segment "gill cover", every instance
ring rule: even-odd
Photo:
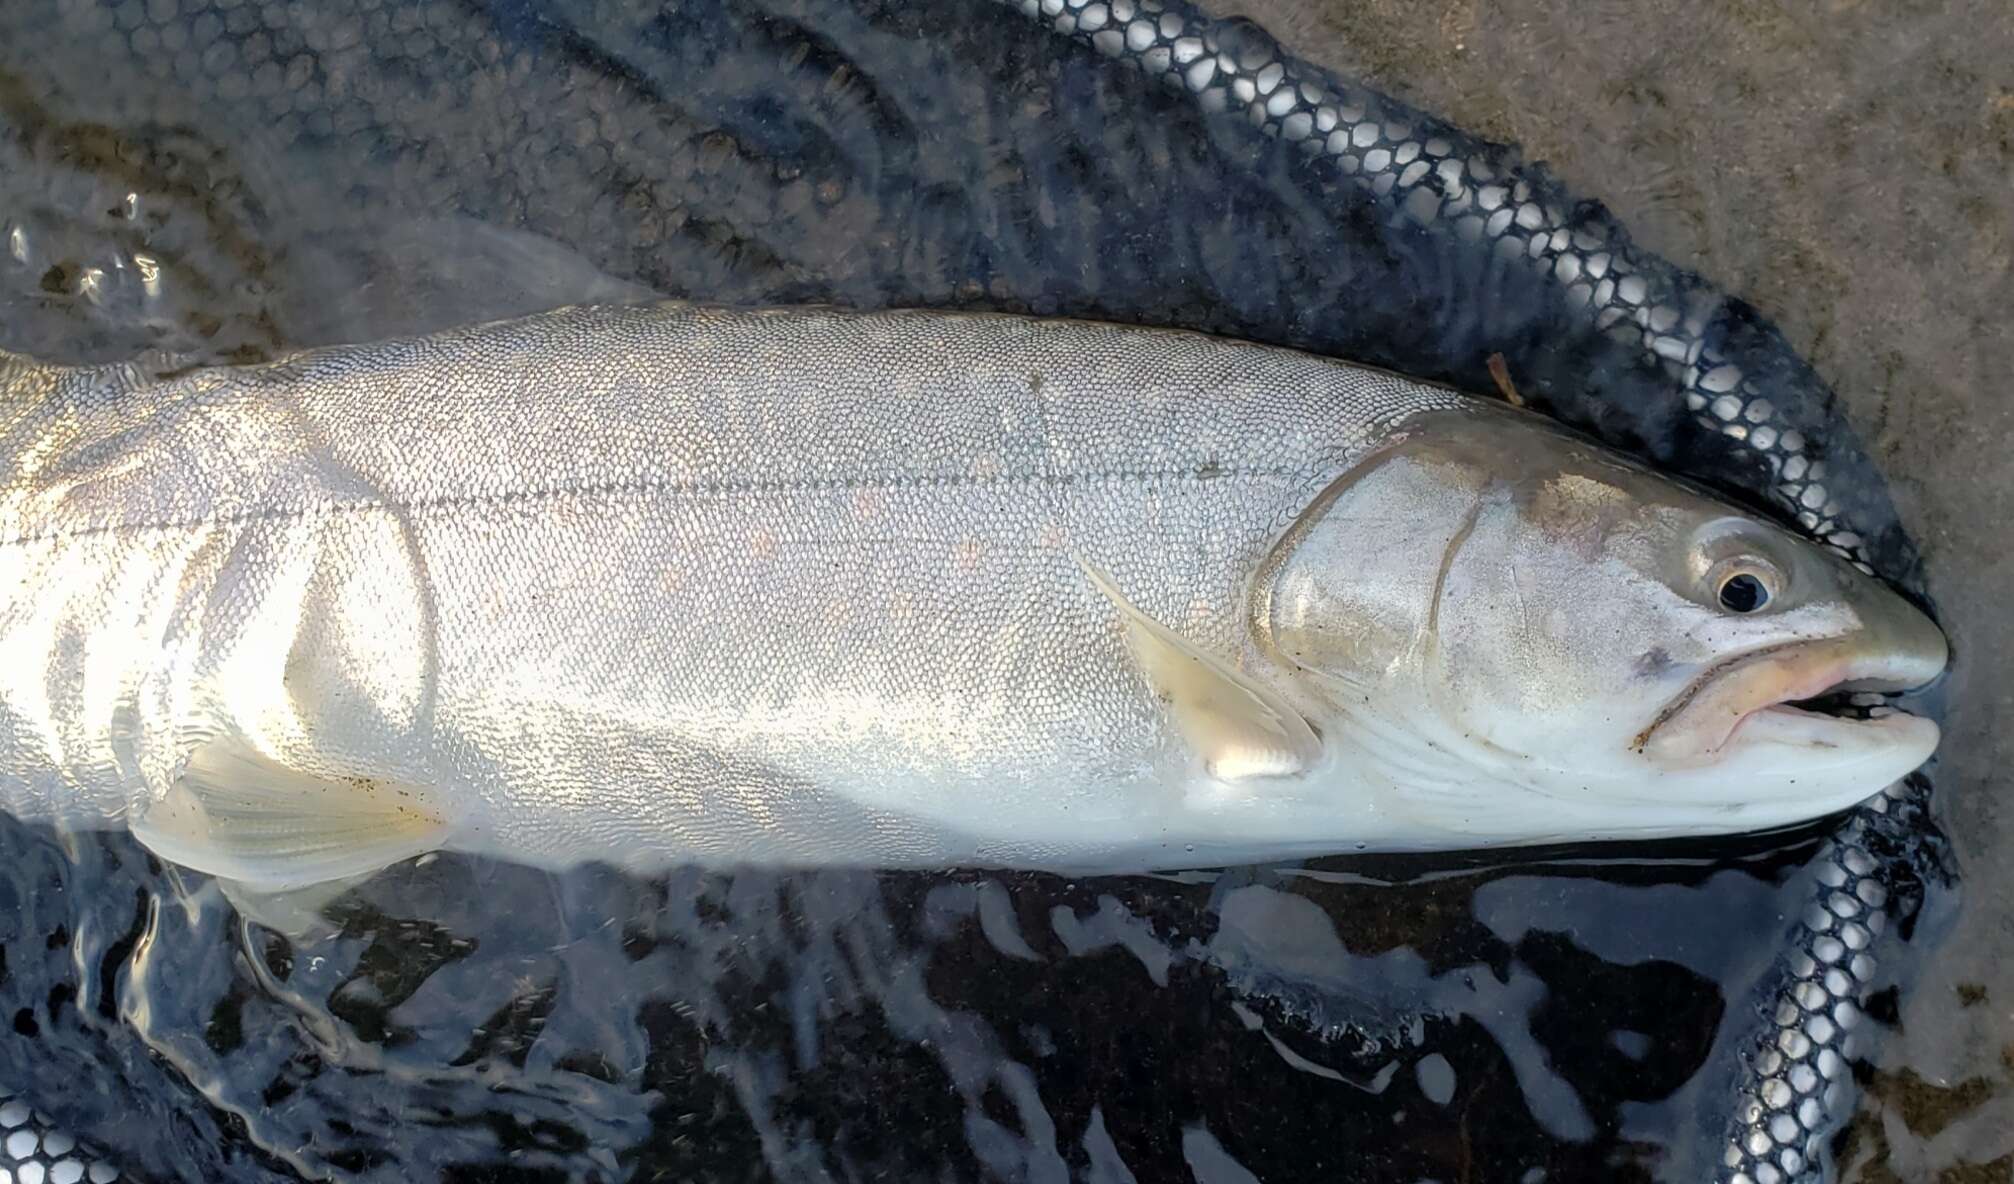
[[[1432,639],[1436,613],[1455,556],[1473,528],[1490,475],[1474,461],[1435,446],[1430,438],[1401,438],[1329,486],[1278,540],[1258,573],[1252,592],[1252,628],[1261,645],[1288,664],[1362,690],[1397,673],[1407,663],[1423,657]]]
[[[1485,458],[1428,431],[1395,440],[1325,489],[1278,540],[1257,573],[1250,600],[1251,628],[1258,645],[1286,667],[1296,699],[1307,703],[1327,744],[1377,811],[1405,823],[1409,844],[1429,848],[1463,840],[1484,842],[1528,834],[1534,825],[1559,825],[1561,811],[1535,807],[1529,795],[1510,791],[1511,771],[1444,717],[1431,683],[1442,664],[1436,637],[1441,605],[1454,594],[1449,579],[1481,516],[1501,491]]]

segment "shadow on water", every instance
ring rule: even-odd
[[[1355,1181],[1700,1179],[1717,1163],[1734,1064],[1789,921],[1804,907],[1819,831],[1735,842],[1443,859],[1341,859],[1306,868],[1076,881],[1024,874],[686,873],[645,882],[590,868],[558,877],[454,856],[397,867],[336,904],[337,936],[297,945],[239,920],[211,883],[157,864],[122,834],[55,836],[0,820],[1,1080],[105,1147],[139,1179],[1341,1179]],[[1187,326],[1325,351],[1484,391],[1492,351],[1555,413],[1734,491],[1759,487],[1753,464],[1689,423],[1641,352],[1584,327],[1530,269],[1407,226],[1308,178],[1300,158],[992,5],[600,1],[325,5],[208,0],[14,0],[0,24],[0,323],[7,347],[70,361],[161,350],[179,363],[260,358],[307,344],[408,333],[570,301],[657,293],[732,301],[983,307]],[[1913,557],[1876,485],[1869,534],[1887,569],[1914,578]]]

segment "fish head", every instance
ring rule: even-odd
[[[1431,423],[1326,493],[1281,541],[1261,576],[1254,624],[1303,689],[1334,712],[1380,715],[1379,734],[1422,746],[1409,759],[1475,796],[1509,786],[1546,799],[1542,804],[1510,794],[1492,806],[1500,828],[1533,827],[1536,837],[1559,837],[1553,821],[1518,822],[1516,811],[1579,819],[1572,832],[1643,836],[1762,829],[1816,818],[1868,797],[1920,765],[1937,746],[1937,724],[1901,711],[1863,719],[1813,704],[1857,691],[1901,691],[1931,682],[1947,663],[1946,638],[1921,610],[1835,553],[1693,486],[1659,474],[1531,415],[1490,412]]]

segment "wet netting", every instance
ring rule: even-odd
[[[1852,1099],[1852,1070],[1947,896],[1951,872],[1918,776],[1840,820],[1768,837],[1075,880],[995,872],[617,875],[594,867],[559,876],[449,855],[396,867],[334,905],[337,936],[299,945],[240,919],[207,879],[160,865],[123,834],[60,835],[0,819],[0,1172],[56,1180],[408,1180],[1710,1180],[1749,1184],[1819,1178]],[[1922,597],[1921,571],[1883,488],[1823,383],[1751,307],[1637,248],[1598,204],[1574,199],[1540,167],[1289,55],[1256,25],[1144,0],[587,0],[323,4],[226,0],[14,0],[0,7],[0,346],[68,362],[163,350],[184,361],[233,360],[646,291],[714,300],[986,308],[1174,325],[1311,349],[1488,392],[1487,358],[1501,353],[1526,398],[1569,423],[1763,508]]]

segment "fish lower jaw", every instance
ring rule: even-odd
[[[1934,752],[1942,731],[1934,721],[1901,711],[1865,719],[1836,716],[1780,702],[1750,713],[1740,722],[1718,753],[1727,754],[1764,746],[1788,750],[1787,755],[1809,768],[1821,770],[1870,764],[1907,765],[1897,777],[1921,765]]]
[[[1780,704],[1753,711],[1709,759],[1660,769],[1672,795],[1700,807],[1726,809],[1740,821],[1727,829],[1766,829],[1814,820],[1864,801],[1920,767],[1934,752],[1941,732],[1936,722],[1903,712],[1865,720],[1839,718]]]

